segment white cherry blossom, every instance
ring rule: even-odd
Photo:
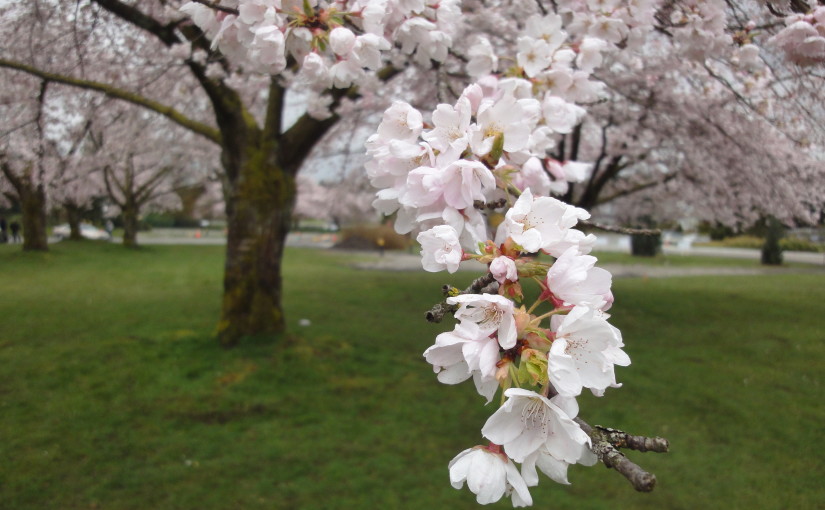
[[[554,481],[561,484],[569,485],[570,483],[567,478],[567,474],[568,468],[572,463],[556,458],[548,449],[544,444],[539,449],[532,454],[526,457],[521,467],[521,473],[528,487],[538,485],[539,479],[536,468]],[[576,463],[588,466],[595,465],[598,460],[596,456],[590,449],[588,443],[581,445],[581,455],[579,459]]]
[[[544,41],[553,53],[564,43],[567,38],[567,33],[562,28],[562,19],[558,14],[551,13],[544,16],[535,15],[531,16],[527,19],[524,32],[527,36]]]
[[[589,252],[588,240],[582,233],[571,228],[580,220],[589,218],[590,213],[550,197],[542,197],[534,198],[530,188],[524,190],[519,198],[506,215],[497,232],[496,243],[501,245],[509,236],[527,252],[534,253],[543,250],[557,257],[572,245],[582,244],[582,252]]]
[[[545,283],[549,291],[565,306],[581,305],[596,309],[607,310],[612,305],[613,297],[611,290],[612,276],[609,272],[602,268],[594,267],[597,261],[596,257],[585,255],[580,255],[576,247],[571,247],[564,252],[553,264],[548,271]]]
[[[570,463],[575,463],[581,458],[583,445],[590,445],[590,438],[564,410],[551,400],[533,391],[517,388],[510,388],[503,393],[508,399],[487,421],[482,429],[482,434],[492,442],[502,445],[510,458],[517,462],[521,462],[544,446],[554,458]]]
[[[433,148],[439,151],[452,150],[457,156],[462,153],[469,143],[468,132],[471,123],[472,107],[470,101],[467,97],[461,96],[454,106],[446,104],[439,104],[431,117],[434,128],[422,134],[422,138],[431,144]]]
[[[352,31],[344,27],[336,27],[330,32],[329,37],[330,48],[332,49],[334,53],[340,56],[346,56],[351,52],[355,44],[356,35]]]
[[[545,124],[555,132],[565,134],[572,132],[573,128],[580,122],[586,113],[584,109],[572,103],[565,101],[563,98],[547,93],[544,98],[541,105]]]
[[[477,392],[490,402],[498,388],[499,384],[495,376],[499,359],[499,345],[496,339],[489,334],[481,330],[477,324],[470,322],[464,322],[456,325],[453,331],[439,334],[436,338],[435,344],[427,349],[424,353],[424,357],[433,367],[439,381],[445,384],[457,384],[473,376]]]
[[[630,359],[621,349],[623,345],[620,331],[607,322],[607,314],[584,306],[576,306],[567,315],[551,317],[551,329],[556,333],[548,357],[548,372],[551,383],[561,396],[573,397],[580,394],[583,388],[589,388],[595,396],[602,396],[607,387],[620,387],[615,378],[614,365],[626,366],[630,364]]]
[[[378,136],[386,140],[398,140],[415,142],[423,129],[423,118],[420,112],[405,102],[401,101],[395,101],[390,108],[385,111],[381,122],[377,131]]]
[[[461,489],[466,481],[469,489],[477,495],[477,503],[482,504],[489,504],[498,501],[506,494],[511,495],[514,507],[532,506],[532,500],[527,486],[517,468],[506,455],[491,451],[488,447],[478,446],[459,453],[449,464],[450,480],[454,488]]]
[[[495,178],[490,170],[483,164],[477,161],[461,159],[448,165],[443,171],[442,176],[444,199],[448,205],[457,209],[473,208],[474,200],[485,201],[485,192],[494,191],[496,187]]]
[[[502,296],[490,294],[465,294],[447,298],[447,303],[460,305],[455,314],[456,319],[463,322],[472,322],[478,324],[482,331],[498,333],[498,341],[502,348],[509,349],[515,346],[517,338],[517,332],[512,301]]]
[[[496,71],[498,64],[498,58],[494,52],[492,46],[487,38],[483,37],[478,37],[468,51],[469,62],[467,64],[467,71],[472,77],[477,77],[489,74]]]
[[[517,62],[523,69],[525,74],[531,78],[537,75],[551,64],[553,53],[553,48],[542,39],[534,39],[530,37],[519,37],[518,44]]]
[[[525,111],[512,94],[506,94],[496,102],[486,101],[479,106],[477,117],[478,121],[471,136],[471,148],[475,155],[482,156],[487,154],[493,149],[493,144],[497,136],[503,136],[503,149],[509,152],[518,151],[526,147],[529,141],[529,137],[533,126],[525,122]]]
[[[458,234],[454,228],[448,225],[439,225],[419,234],[416,239],[421,245],[422,265],[425,270],[431,272],[438,272],[445,269],[450,273],[457,271],[462,258],[463,252],[459,242]]]

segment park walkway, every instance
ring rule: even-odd
[[[784,256],[785,262],[811,264],[811,268],[710,266],[705,267],[638,264],[599,264],[617,277],[664,277],[677,276],[778,274],[790,272],[816,271],[825,269],[825,254],[821,253],[785,251]],[[149,233],[141,233],[137,241],[141,244],[177,244],[218,245],[225,244],[226,238],[221,231],[203,231],[192,229],[156,229]],[[420,255],[413,252],[388,251],[382,256],[377,251],[348,253],[359,253],[361,261],[353,266],[359,269],[409,271],[421,271]],[[759,260],[761,251],[753,249],[706,247],[677,244],[663,246],[663,254],[675,256],[683,255],[749,259]],[[329,249],[337,242],[336,233],[289,233],[287,246]],[[607,233],[600,235],[595,251],[629,252],[629,239],[625,236]],[[462,264],[461,270],[478,271],[479,265],[470,262]]]
[[[814,271],[818,272],[825,271],[825,265],[817,266],[813,264],[810,268],[798,267],[761,267],[711,266],[678,266],[639,264],[598,264],[617,278],[651,278],[712,275],[747,275],[780,274]],[[372,252],[357,252],[360,260],[352,266],[364,270],[413,271],[421,271],[421,259],[418,255],[402,252],[387,252],[383,255]],[[459,270],[479,272],[481,266],[473,261],[462,262]]]

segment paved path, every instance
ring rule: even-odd
[[[814,271],[825,269],[825,253],[798,252],[785,251],[784,261],[811,264],[811,269],[759,267],[752,268],[738,267],[688,267],[656,266],[644,264],[616,265],[602,265],[616,277],[654,277],[703,275],[770,274],[787,272]],[[177,244],[218,245],[225,244],[227,238],[219,231],[202,232],[197,230],[173,229],[156,229],[149,233],[140,233],[138,239],[139,244]],[[361,269],[416,271],[421,270],[420,255],[404,252],[387,252],[382,257],[376,252],[357,252],[372,259],[355,265]],[[760,250],[748,249],[688,246],[690,247],[666,246],[662,249],[666,255],[706,256],[760,260]],[[287,241],[288,246],[325,248],[331,248],[337,241],[337,235],[328,233],[289,233]],[[629,242],[622,236],[602,234],[596,248],[599,251],[629,252]],[[461,270],[478,271],[478,265],[471,262],[463,263]],[[119,238],[112,242],[120,242]]]
[[[825,272],[825,265],[808,268],[764,267],[693,267],[658,266],[645,264],[607,264],[599,266],[607,269],[615,278],[634,277],[663,277],[713,275],[742,275],[775,274],[807,272]],[[408,253],[388,252],[382,256],[373,252],[346,252],[350,253],[358,253],[363,259],[353,266],[358,269],[373,270],[422,271],[420,256]],[[481,265],[472,261],[462,262],[459,270],[479,272]]]

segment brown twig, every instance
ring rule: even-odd
[[[447,285],[442,288],[442,291],[447,297],[466,294],[489,293],[496,293],[498,284],[491,273],[487,274],[474,280],[466,289],[459,291],[457,288]],[[459,307],[449,304],[444,300],[431,308],[425,315],[427,321],[435,323],[440,323],[445,314],[454,312]]]
[[[219,5],[217,2],[212,2],[208,0],[191,0],[198,3],[208,7],[212,9],[235,15],[239,15],[239,11],[236,9]]]
[[[623,227],[619,227],[604,225],[588,221],[582,221],[578,224],[605,231],[631,235],[647,235],[652,236],[662,234],[661,230],[657,229],[640,229]]]
[[[614,469],[627,478],[636,490],[642,492],[650,492],[655,488],[656,478],[654,474],[648,472],[627,458],[618,448],[624,447],[643,451],[668,452],[669,444],[666,439],[658,437],[652,438],[641,436],[633,436],[624,432],[599,426],[593,427],[579,417],[574,419],[586,433],[591,437],[592,443],[591,449],[606,467]]]
[[[617,448],[627,448],[642,452],[647,452],[666,453],[669,449],[669,443],[667,439],[659,437],[635,436],[623,431],[597,425],[595,427],[603,438]]]

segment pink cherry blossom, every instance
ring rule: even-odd
[[[463,253],[459,241],[458,234],[453,227],[446,225],[439,225],[419,234],[417,240],[421,245],[422,265],[425,270],[431,272],[438,272],[446,268],[451,273],[457,271],[462,258]]]
[[[489,269],[491,273],[498,282],[503,285],[506,281],[513,282],[518,281],[518,272],[514,260],[505,256],[498,256],[490,264]]]

